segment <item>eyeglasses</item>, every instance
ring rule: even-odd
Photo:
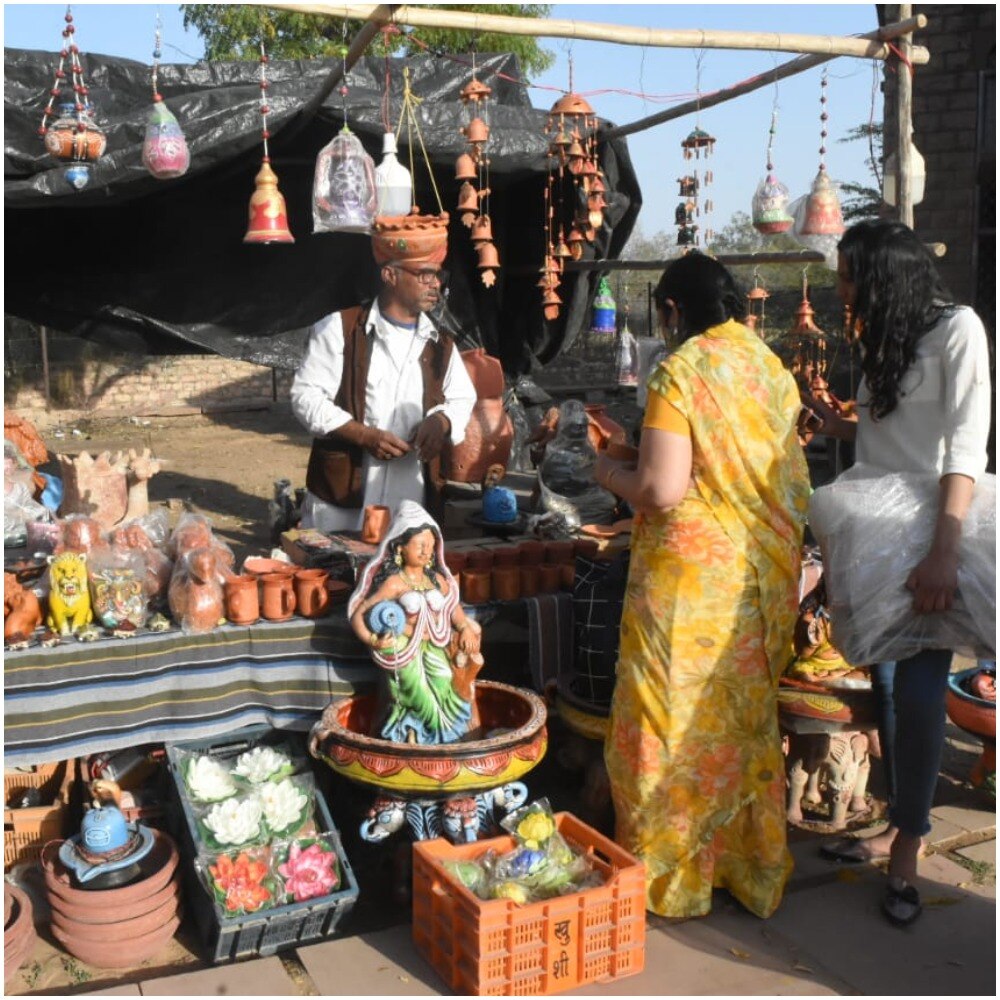
[[[423,268],[410,268],[400,264],[393,264],[394,269],[404,271],[412,276],[422,285],[430,285],[436,282],[443,287],[448,283],[449,277],[449,272],[443,269]]]

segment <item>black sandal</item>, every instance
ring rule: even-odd
[[[819,853],[828,860],[855,864],[866,863],[874,863],[889,860],[889,852],[879,853],[873,852],[866,838],[847,836],[820,844]]]
[[[919,894],[915,887],[899,876],[889,876],[886,883],[882,903],[882,910],[889,921],[898,926],[906,926],[913,923],[922,913],[922,906]]]

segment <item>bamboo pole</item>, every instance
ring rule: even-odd
[[[684,29],[654,29],[581,21],[538,18],[526,18],[440,9],[419,8],[403,5],[392,18],[395,24],[417,27],[432,27],[483,33],[565,38],[650,47],[667,47],[780,51],[885,60],[891,53],[889,46],[876,40],[852,37],[766,32]],[[301,3],[276,2],[268,6],[300,13],[348,19],[366,19],[372,16],[377,6],[368,4]],[[923,47],[914,47],[910,59],[915,64],[925,64],[929,59],[929,51]]]
[[[897,153],[896,200],[899,221],[912,229],[914,225],[913,198],[911,178],[912,90],[911,70],[907,62],[912,62],[909,36],[903,36],[900,40],[900,56],[897,62]],[[910,14],[912,5],[902,3],[899,8],[901,18]]]
[[[834,56],[822,55],[801,56],[772,70],[761,74],[734,86],[654,114],[630,124],[624,125],[598,133],[602,142],[611,141],[719,104],[770,85],[778,81],[813,68],[831,60]],[[886,40],[903,37],[914,29],[926,27],[928,20],[923,14],[884,27],[863,37]]]

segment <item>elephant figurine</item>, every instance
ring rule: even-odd
[[[363,840],[372,843],[379,843],[387,839],[401,828],[406,821],[406,801],[386,796],[379,796],[375,800],[360,828],[360,834]]]
[[[787,739],[788,791],[787,820],[795,824],[803,822],[802,803],[819,804],[826,799],[830,808],[830,828],[837,830],[845,828],[850,815],[865,812],[868,808],[866,794],[871,765],[869,749],[873,741],[867,731],[855,730],[828,734],[791,734]]]

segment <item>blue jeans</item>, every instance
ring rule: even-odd
[[[890,822],[904,833],[914,836],[923,836],[930,831],[929,815],[941,763],[946,718],[945,697],[952,656],[948,650],[925,650],[903,661],[880,663],[873,668],[872,677],[877,706],[879,733],[882,749]]]

